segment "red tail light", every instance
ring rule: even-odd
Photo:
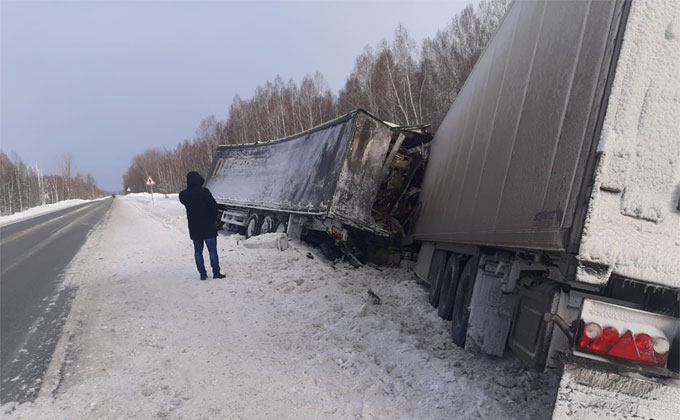
[[[656,363],[656,357],[654,349],[654,341],[648,334],[642,333],[635,336],[635,345],[637,349],[640,359],[649,362]]]
[[[615,344],[607,353],[609,356],[616,357],[624,359],[633,360],[638,360],[639,358],[638,353],[632,333],[628,330]]]
[[[582,335],[580,340],[579,347],[582,348],[588,347],[595,339],[599,338],[602,334],[602,328],[598,324],[594,323],[589,323],[584,326]]]
[[[619,334],[617,329],[612,327],[605,327],[602,331],[601,336],[592,342],[588,347],[593,353],[602,354],[606,354],[616,343],[619,339]]]
[[[602,328],[598,323],[589,323],[584,325],[577,346],[579,350],[608,357],[619,358],[656,366],[665,367],[670,347],[666,337],[652,337],[644,332],[634,335],[629,329],[621,336],[616,328],[609,326]]]
[[[650,366],[665,368],[667,363],[671,348],[670,342],[676,339],[680,333],[678,319],[663,315],[648,312],[611,303],[585,298],[582,302],[580,319],[582,324],[575,341],[574,355],[605,361],[609,359],[622,359]]]
[[[654,341],[653,347],[655,351],[656,352],[660,354],[666,354],[669,352],[670,348],[670,344],[667,339],[666,339],[662,337],[657,337]]]

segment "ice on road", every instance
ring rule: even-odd
[[[427,301],[427,291],[416,282],[411,270],[359,268],[341,264],[333,268],[312,249],[295,241],[284,252],[274,248],[246,248],[240,235],[218,237],[219,258],[227,279],[200,281],[193,260],[193,249],[187,233],[185,211],[175,196],[156,195],[155,206],[146,193],[116,198],[108,220],[91,235],[66,274],[64,285],[79,289],[38,399],[32,403],[2,406],[3,418],[28,419],[88,418],[241,419],[289,418],[298,419],[365,419],[550,418],[559,379],[524,369],[516,359],[497,359],[466,352],[452,344],[449,334],[450,322],[442,321]],[[369,288],[381,298],[378,306],[368,292]]]

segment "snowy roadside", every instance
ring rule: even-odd
[[[331,267],[314,250],[296,242],[287,251],[245,248],[239,235],[219,236],[218,247],[225,280],[198,281],[183,208],[175,196],[156,195],[155,206],[145,194],[115,198],[108,222],[92,234],[67,273],[64,284],[80,288],[38,399],[34,403],[2,408],[3,415],[13,419],[98,418],[239,419],[282,418],[341,419],[550,418],[559,379],[526,370],[514,359],[501,360],[467,353],[451,344],[448,322],[442,321],[427,303],[426,292],[409,271],[397,269],[379,271],[371,268]],[[367,293],[369,288],[381,298],[383,304],[375,305]]]
[[[0,216],[0,227],[49,213],[82,204],[107,198],[109,197],[106,197],[98,199],[92,200],[75,199],[63,201],[56,203],[33,207],[24,211],[5,216]]]

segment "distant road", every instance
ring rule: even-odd
[[[112,198],[72,207],[0,227],[0,403],[31,400],[36,396],[66,319],[76,290],[60,287],[64,270],[84,243],[89,232],[106,214],[112,203]]]

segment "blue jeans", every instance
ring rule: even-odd
[[[219,261],[217,251],[217,237],[213,238],[209,238],[204,240],[193,240],[195,252],[195,258],[197,269],[201,275],[206,275],[206,269],[204,264],[203,253],[204,241],[207,246],[209,254],[213,274],[218,274],[220,271]]]

